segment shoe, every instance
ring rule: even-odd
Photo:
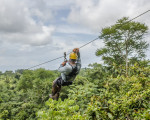
[[[52,98],[52,96],[53,95],[49,94],[49,98]]]

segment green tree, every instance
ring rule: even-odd
[[[102,58],[107,65],[112,66],[114,63],[118,65],[123,65],[125,66],[126,76],[128,76],[128,71],[129,61],[133,59],[136,60],[140,60],[145,57],[145,51],[148,47],[148,44],[143,39],[145,33],[147,33],[148,27],[144,24],[138,22],[130,21],[129,22],[129,18],[125,17],[119,20],[118,20],[116,24],[106,28],[102,29],[101,35],[99,37],[104,40],[105,47],[97,50],[96,52],[96,56],[102,56]]]
[[[1,70],[0,73],[1,76],[3,74]]]
[[[57,101],[50,99],[46,102],[46,105],[50,108],[47,110],[41,110],[38,112],[37,113],[38,120],[87,120],[87,117],[86,116],[82,116],[80,112],[79,111],[79,107],[77,104],[76,105],[74,100],[66,99],[63,101],[62,102],[60,98],[58,101]]]
[[[21,79],[18,84],[18,89],[20,90],[24,90],[25,93],[28,89],[32,89],[33,87],[33,82],[34,76],[33,71],[29,70],[25,70],[27,71],[24,71],[23,76],[22,74]]]
[[[3,74],[8,75],[10,76],[13,75],[13,71],[9,70],[11,71],[4,71],[6,72]]]
[[[22,73],[26,70],[24,69],[19,69],[15,70],[15,74],[16,73],[24,74]]]

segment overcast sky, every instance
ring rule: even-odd
[[[115,22],[125,16],[131,19],[144,12],[150,9],[150,0],[0,0],[0,49],[0,71],[22,69],[26,69],[35,65],[45,62],[63,55],[64,51],[68,53],[75,47],[79,47],[92,40],[98,37],[100,34],[101,29],[107,26],[115,24]],[[95,54],[96,49],[104,46],[102,40],[97,40],[81,49],[82,66],[85,67],[89,64],[96,62],[100,63],[101,61],[100,57],[96,57]],[[57,69],[64,58],[48,63],[36,68],[42,67],[48,69]],[[150,12],[135,20],[144,23],[150,27]],[[145,39],[150,44],[150,32],[149,31]],[[146,53],[149,60],[150,58],[150,48]]]

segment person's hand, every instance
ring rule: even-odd
[[[67,61],[65,61],[60,65],[65,66],[67,62]]]
[[[79,48],[74,48],[73,51],[74,53],[78,53],[79,52]]]

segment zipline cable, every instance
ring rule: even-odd
[[[58,57],[54,59],[47,61],[37,65],[33,66],[29,68],[28,69],[28,70],[42,65],[56,60],[64,57],[65,56],[61,56],[59,57]]]
[[[26,70],[28,70],[42,65],[56,60],[62,58],[64,58],[64,56],[61,56],[56,58],[42,63],[31,67]],[[128,21],[124,23],[119,26],[120,27],[128,23],[141,16],[149,12],[150,10],[148,10],[144,12],[135,17]],[[83,45],[79,47],[79,49],[82,48],[87,45],[99,39],[99,37],[96,38]],[[71,54],[69,53],[67,54],[65,55],[67,55]],[[117,29],[117,28],[116,27],[116,29]]]

